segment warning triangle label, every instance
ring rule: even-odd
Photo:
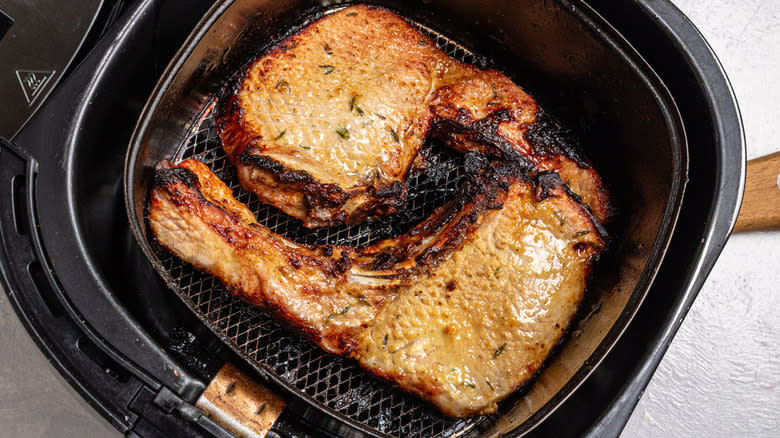
[[[32,104],[45,88],[50,79],[54,76],[55,72],[54,70],[16,70],[16,75],[19,83],[22,89],[28,104]]]

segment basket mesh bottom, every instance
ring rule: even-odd
[[[325,352],[312,343],[289,332],[261,311],[231,296],[215,277],[197,270],[163,250],[159,250],[157,256],[178,287],[176,292],[185,299],[201,318],[245,357],[272,372],[307,396],[330,409],[383,433],[405,437],[454,437],[473,432],[478,424],[489,420],[485,417],[457,420],[445,417],[424,402],[366,373],[354,362]],[[331,244],[364,246],[407,230],[455,195],[462,178],[462,157],[435,144],[426,146],[428,170],[411,176],[407,184],[409,192],[407,210],[388,218],[350,227],[345,226],[311,230],[302,227],[300,221],[258,201],[255,196],[241,189],[234,169],[227,160],[216,132],[212,99],[206,106],[193,125],[173,159],[176,163],[191,156],[203,162],[234,190],[236,197],[256,213],[259,223],[296,242],[307,244]],[[425,28],[419,27],[434,39],[439,47],[454,58],[471,63],[477,61],[475,56],[457,44]]]

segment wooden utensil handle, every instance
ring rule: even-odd
[[[780,229],[780,151],[748,162],[747,167],[744,198],[734,230],[735,232],[757,230]]]

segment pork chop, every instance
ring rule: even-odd
[[[524,136],[537,122],[539,110],[535,100],[497,70],[484,70],[449,57],[428,37],[395,13],[375,6],[354,5],[314,21],[250,63],[220,100],[216,124],[229,160],[237,167],[242,188],[256,194],[260,200],[302,220],[305,227],[317,227],[359,223],[368,217],[386,215],[404,208],[405,182],[411,166],[429,134],[438,136],[457,149],[476,147],[547,170],[557,171],[574,186],[604,192],[601,180],[583,160],[574,160],[562,151],[541,147]],[[608,205],[588,191],[581,194],[600,220],[608,218]]]
[[[231,293],[264,309],[301,332],[327,351],[355,358],[364,368],[435,404],[445,414],[457,417],[494,412],[498,402],[522,385],[539,367],[562,336],[582,298],[592,262],[605,245],[603,233],[594,218],[553,172],[542,173],[531,179],[517,166],[486,161],[462,187],[460,195],[406,234],[361,249],[333,246],[307,246],[296,244],[258,224],[250,210],[234,198],[230,189],[201,162],[189,159],[176,166],[166,162],[159,165],[151,193],[148,220],[159,243],[175,255],[220,279]]]

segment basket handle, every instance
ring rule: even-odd
[[[747,165],[747,171],[744,198],[735,227],[734,232],[761,230],[769,230],[780,229],[780,151],[772,154],[749,161]]]
[[[196,403],[196,407],[213,420],[224,427],[238,437],[245,438],[265,438],[273,425],[281,414],[286,405],[285,401],[268,388],[253,379],[228,362],[220,370],[200,397]]]

